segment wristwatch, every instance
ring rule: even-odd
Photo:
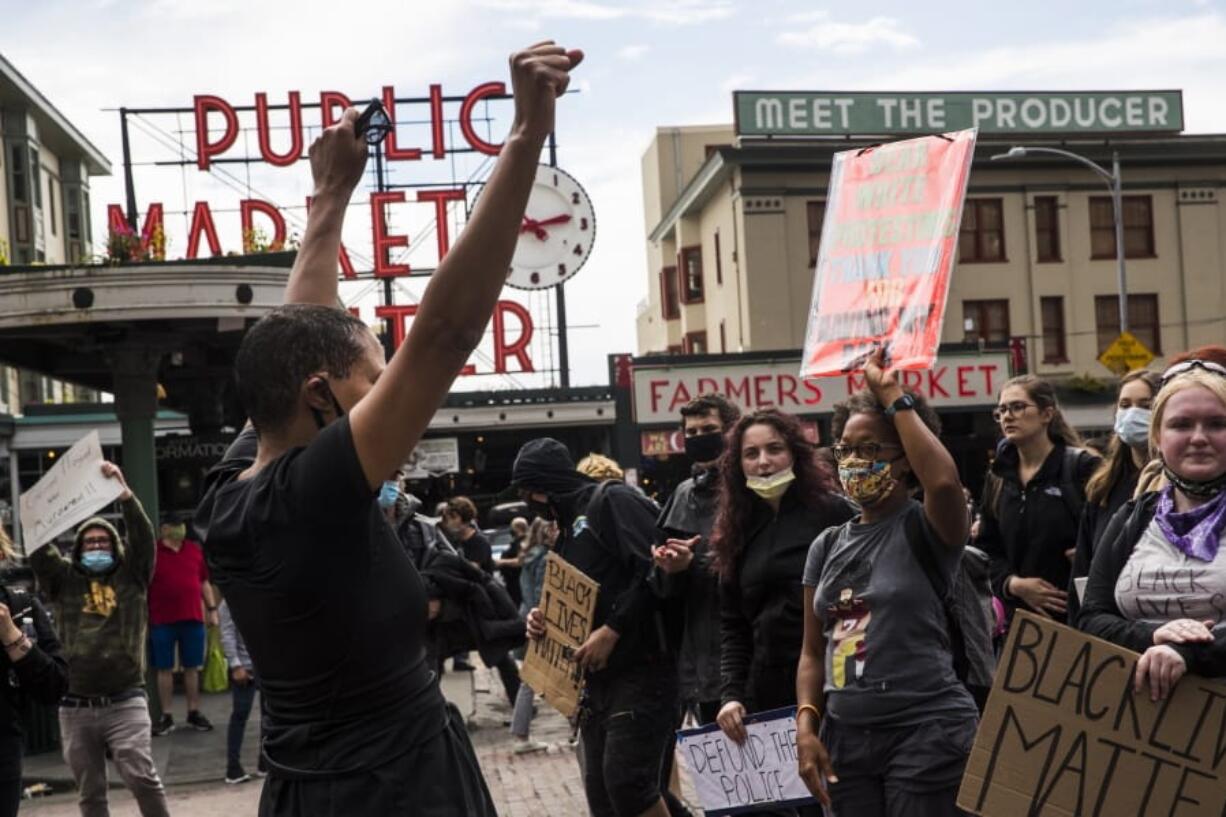
[[[916,400],[912,395],[904,394],[886,408],[884,413],[887,418],[892,418],[900,411],[914,410],[916,406]]]

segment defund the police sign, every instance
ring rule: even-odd
[[[1181,91],[1064,92],[1026,92],[849,93],[830,91],[739,91],[734,93],[736,132],[741,137],[926,134],[977,128],[981,134],[1004,133],[1178,133],[1184,126]]]

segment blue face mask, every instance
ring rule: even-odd
[[[1152,411],[1138,406],[1117,411],[1114,427],[1116,433],[1122,442],[1131,447],[1138,448],[1145,446],[1148,442]]]
[[[103,573],[111,569],[114,565],[114,557],[112,553],[108,551],[95,550],[82,553],[80,558],[80,562],[83,568],[89,572],[98,574]]]
[[[384,481],[381,488],[378,498],[378,503],[380,508],[387,509],[394,506],[399,496],[399,488],[396,481]]]

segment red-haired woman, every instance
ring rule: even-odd
[[[803,571],[810,544],[825,528],[840,525],[855,514],[850,504],[835,491],[834,475],[814,457],[814,446],[806,440],[797,418],[774,409],[746,415],[731,430],[721,464],[719,509],[712,538],[714,566],[720,578],[722,706],[716,722],[732,740],[745,740],[744,715],[796,704],[796,670],[803,639]]]

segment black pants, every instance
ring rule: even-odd
[[[504,654],[494,666],[498,673],[509,702],[513,708],[518,693],[521,681],[517,664],[513,656],[509,652]]]
[[[0,817],[13,817],[17,815],[22,793],[22,765],[23,741],[18,735],[0,735]]]
[[[670,745],[679,704],[676,671],[671,661],[662,658],[620,671],[613,677],[590,681],[587,690],[587,707],[581,715],[584,762],[584,786],[591,817],[635,817],[655,804],[662,795],[661,776],[666,749]]]

